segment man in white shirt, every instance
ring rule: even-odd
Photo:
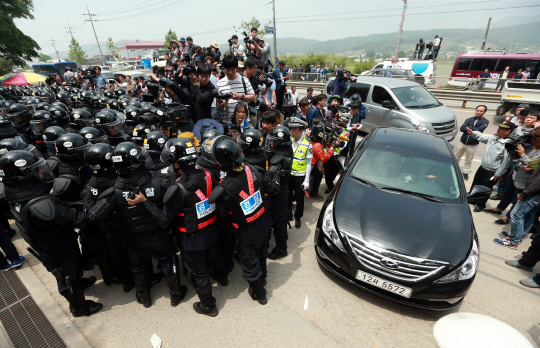
[[[217,87],[220,94],[226,94],[231,93],[231,98],[227,100],[217,101],[216,104],[218,108],[225,110],[225,114],[221,122],[224,124],[228,124],[234,112],[237,103],[241,101],[247,103],[255,101],[256,97],[251,84],[247,78],[237,73],[238,61],[233,55],[227,55],[223,60],[223,66],[226,76],[217,82]]]
[[[437,36],[436,34],[435,39],[435,41],[434,39],[432,48],[433,60],[435,60],[436,59],[440,48],[442,44],[442,41],[438,34]]]
[[[292,114],[293,118],[296,114],[298,106],[298,97],[299,99],[298,93],[295,86],[294,85],[291,89],[291,96]]]
[[[292,118],[289,124],[292,139],[293,161],[291,172],[288,183],[289,191],[289,196],[287,205],[289,220],[293,218],[292,208],[293,196],[296,203],[296,209],[294,215],[296,228],[301,228],[301,220],[304,210],[304,191],[309,191],[309,179],[311,171],[311,163],[313,155],[313,150],[311,142],[305,132],[308,123],[297,118]]]

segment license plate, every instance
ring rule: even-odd
[[[412,289],[381,278],[375,276],[365,272],[358,270],[355,278],[361,281],[372,285],[403,297],[410,298],[412,293]]]

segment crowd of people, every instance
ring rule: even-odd
[[[243,61],[233,54],[225,55],[219,62],[193,61],[186,55],[141,83],[122,77],[109,82],[97,67],[40,85],[0,87],[0,172],[1,182],[0,247],[8,254],[0,262],[3,271],[18,267],[26,261],[9,244],[9,235],[14,235],[7,219],[14,219],[20,234],[30,246],[33,253],[56,278],[59,292],[69,303],[73,316],[87,316],[101,311],[102,305],[84,298],[84,290],[96,282],[96,277],[84,277],[84,272],[97,266],[106,285],[121,284],[126,293],[136,288],[135,299],[145,307],[152,307],[151,288],[165,278],[173,307],[180,303],[188,290],[179,277],[181,270],[191,279],[200,301],[193,306],[196,313],[217,316],[216,299],[212,294],[211,277],[222,286],[228,286],[228,276],[237,260],[247,281],[251,298],[266,305],[267,259],[276,260],[288,255],[288,228],[301,228],[305,199],[323,200],[319,188],[324,175],[327,194],[331,191],[344,160],[352,156],[364,109],[359,96],[355,95],[344,105],[344,99],[336,94],[328,102],[325,95],[314,96],[312,90],[301,100],[294,88],[288,92],[285,62],[280,61],[270,76],[264,54],[265,43],[255,37],[250,44],[251,54]],[[157,260],[159,271],[154,272],[153,259]],[[276,246],[269,249],[272,234]]]
[[[500,216],[506,211],[505,216],[494,221],[498,225],[512,224],[510,232],[502,231],[499,238],[494,238],[494,244],[516,250],[529,232],[537,236],[540,229],[540,177],[537,169],[540,162],[540,112],[531,110],[530,104],[518,104],[513,117],[508,117],[498,128],[495,134],[483,134],[490,122],[484,117],[488,109],[485,105],[477,105],[474,117],[468,118],[460,128],[462,135],[458,144],[455,148],[455,155],[458,161],[465,155],[465,163],[463,171],[464,180],[468,180],[473,158],[480,142],[487,144],[481,160],[481,164],[474,176],[471,189],[478,185],[484,186],[491,189],[497,184],[497,192],[492,196],[477,200],[474,212],[486,212]],[[523,253],[523,257],[519,260],[506,260],[507,265],[524,269],[531,272],[536,262],[540,260],[540,237],[535,237],[530,248]],[[540,288],[540,274],[533,277],[521,280],[522,285],[533,288]],[[499,202],[495,208],[486,208],[488,198]]]

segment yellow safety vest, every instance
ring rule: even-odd
[[[342,147],[338,147],[334,149],[334,156],[338,156],[340,154]],[[342,132],[342,134],[346,134],[348,132],[345,127],[344,129],[343,127]]]
[[[311,144],[309,140],[305,136],[301,142],[298,146],[295,153],[293,157],[292,168],[291,175],[296,176],[305,176],[307,167],[307,155],[309,147]]]

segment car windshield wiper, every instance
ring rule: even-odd
[[[436,107],[440,105],[438,104],[429,104],[421,106],[421,108],[427,108]]]
[[[380,189],[381,188],[372,182],[361,178],[356,177],[354,177],[358,180],[363,183],[376,189]]]
[[[394,191],[404,193],[413,196],[415,196],[423,198],[426,200],[438,203],[442,203],[442,201],[438,199],[437,199],[433,196],[421,193],[403,189],[393,187],[384,186],[379,188],[383,190]]]

